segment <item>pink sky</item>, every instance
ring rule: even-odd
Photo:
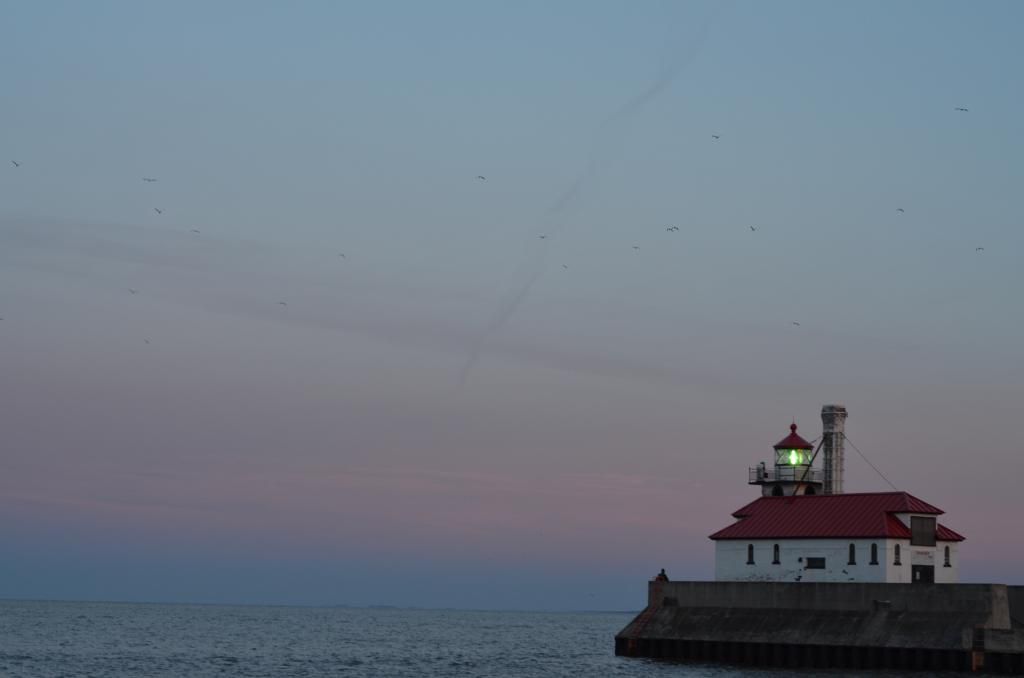
[[[284,3],[128,3],[12,3],[0,29],[0,63],[16,64],[0,93],[5,114],[0,162],[0,524],[0,596],[636,609],[647,578],[665,566],[674,577],[710,578],[713,533],[756,494],[746,476],[796,420],[806,438],[819,436],[822,404],[847,405],[849,438],[894,484],[946,510],[945,523],[968,537],[961,554],[964,580],[1020,581],[1023,448],[1017,426],[1024,398],[1022,93],[1013,84],[1024,67],[1024,4],[751,2],[505,3]],[[847,450],[847,491],[889,488],[854,451]]]

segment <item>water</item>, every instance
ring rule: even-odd
[[[284,678],[325,676],[407,678],[552,678],[573,676],[614,677],[780,676],[793,674],[620,658],[613,655],[613,637],[633,616],[626,613],[550,613],[189,605],[18,601],[0,601],[0,677],[50,677],[81,676],[101,678],[242,676]]]

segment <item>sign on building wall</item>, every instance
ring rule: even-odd
[[[934,551],[930,550],[925,550],[913,549],[911,555],[911,565],[920,565],[933,566],[935,560],[934,555]]]

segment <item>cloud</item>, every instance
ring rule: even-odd
[[[103,224],[77,224],[6,218],[0,221],[0,258],[7,260],[8,274],[17,269],[46,281],[65,280],[95,291],[100,299],[138,287],[146,308],[174,307],[210,315],[357,336],[372,342],[429,352],[450,372],[440,377],[453,392],[457,388],[460,362],[480,338],[470,318],[488,303],[486,295],[472,288],[422,282],[383,272],[340,266],[335,257],[305,249],[276,248],[261,242],[189,237],[186,233]],[[961,347],[944,345],[938,336],[919,346],[873,333],[841,331],[807,322],[801,328],[779,327],[773,332],[742,318],[690,316],[685,337],[667,341],[681,330],[670,309],[640,303],[637,308],[625,308],[609,319],[600,307],[575,312],[573,336],[539,338],[509,331],[489,337],[490,367],[520,366],[603,379],[628,380],[664,387],[786,383],[862,383],[887,381],[945,383],[974,379],[996,381],[1012,378],[1007,362],[980,355],[970,363],[948,357]],[[633,323],[636,329],[624,341],[599,339],[611,326]],[[666,339],[651,343],[661,333]]]

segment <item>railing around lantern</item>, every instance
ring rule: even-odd
[[[805,466],[793,466],[773,467],[759,466],[749,468],[749,484],[758,484],[770,482],[808,482],[819,483],[823,482],[824,474],[821,469],[809,469]]]

